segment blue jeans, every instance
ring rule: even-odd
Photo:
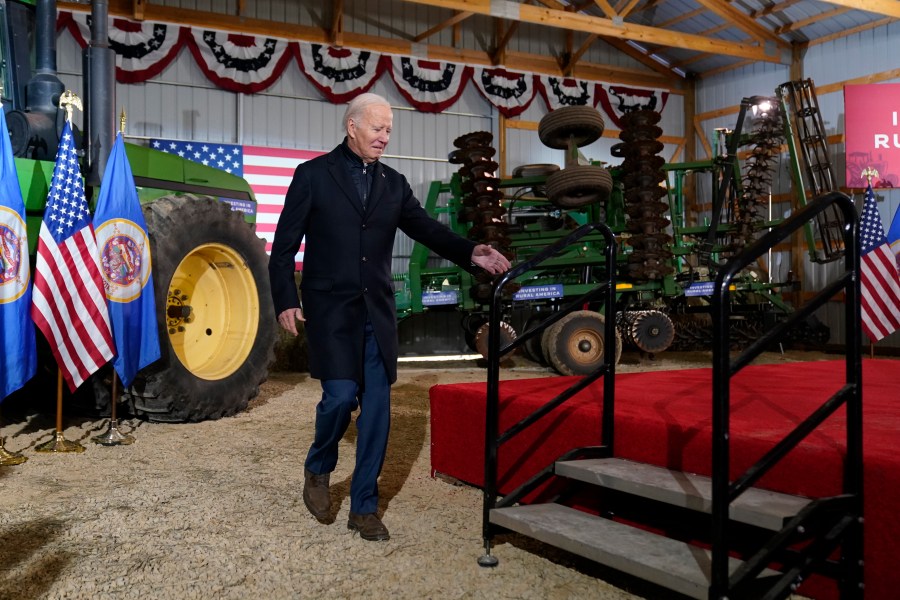
[[[378,498],[377,478],[380,474],[385,456],[390,426],[390,385],[371,322],[367,321],[365,329],[364,380],[361,387],[355,380],[339,379],[322,381],[323,396],[316,408],[315,436],[305,463],[306,468],[316,474],[332,473],[337,463],[339,443],[347,429],[354,409],[361,408],[357,421],[356,463],[351,482],[350,497],[350,510],[358,515],[377,512]]]

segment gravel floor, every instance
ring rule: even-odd
[[[594,599],[665,598],[666,594],[619,576],[585,560],[517,536],[500,537],[494,551],[501,564],[495,569],[482,569],[475,562],[481,550],[479,490],[431,477],[429,453],[428,388],[437,383],[484,380],[484,370],[470,363],[447,369],[403,367],[394,390],[393,423],[386,466],[381,479],[381,509],[392,536],[390,542],[365,542],[346,529],[355,429],[351,426],[344,441],[337,471],[332,475],[333,497],[340,506],[335,523],[321,526],[306,511],[301,499],[302,463],[312,435],[314,408],[320,394],[319,383],[302,374],[275,373],[246,413],[217,421],[176,425],[123,420],[120,429],[136,436],[134,445],[109,447],[95,445],[90,438],[106,430],[107,420],[66,416],[64,436],[87,447],[82,454],[38,454],[33,447],[52,438],[55,417],[4,406],[2,429],[7,449],[24,453],[29,459],[23,465],[0,468],[0,600],[151,598],[155,599],[340,598],[363,595],[374,598],[437,598]],[[520,360],[504,371],[504,378],[546,376],[549,372]],[[650,365],[653,369],[688,365],[670,362]],[[647,365],[623,365],[622,370],[638,370]]]

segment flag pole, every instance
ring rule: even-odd
[[[110,400],[111,408],[111,414],[108,428],[105,433],[93,438],[96,443],[107,446],[132,444],[136,439],[130,434],[122,434],[119,430],[116,416],[117,392],[117,387],[118,377],[115,369],[113,369]]]
[[[20,453],[10,452],[4,447],[4,438],[0,435],[0,466],[10,466],[23,464],[28,458]]]
[[[873,177],[878,177],[878,171],[870,166],[867,166],[862,172],[861,174],[867,181],[868,186],[871,187]],[[874,354],[875,345],[873,341],[869,338],[869,350],[870,358],[874,359],[875,353]]]
[[[62,426],[62,406],[63,384],[63,377],[61,369],[58,369],[57,394],[57,404],[56,427],[55,435],[53,439],[37,446],[34,451],[47,453],[52,452],[57,453],[72,452],[79,453],[84,452],[85,447],[79,443],[66,440],[63,433]]]
[[[117,386],[118,380],[118,375],[114,367],[112,371],[111,394],[110,399],[111,409],[109,426],[105,433],[93,438],[96,443],[107,446],[132,444],[136,439],[130,434],[122,434],[118,428],[118,423],[116,415],[116,408],[118,396]],[[126,113],[123,105],[120,114],[119,131],[124,137],[126,122]]]

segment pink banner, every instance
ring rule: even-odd
[[[865,189],[867,184],[863,171],[870,167],[878,172],[878,176],[872,179],[872,188],[900,187],[900,83],[880,84],[850,85],[844,87],[845,121],[846,184],[848,188]]]

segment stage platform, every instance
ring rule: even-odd
[[[615,454],[620,457],[708,476],[711,470],[711,368],[616,375]],[[863,360],[865,523],[865,596],[875,600],[895,598],[900,585],[900,570],[895,567],[900,544],[900,360]],[[731,390],[732,471],[742,472],[844,383],[844,360],[751,365],[734,378]],[[507,493],[571,448],[600,444],[600,416],[602,404],[602,382],[597,382],[501,448],[499,459],[499,489]],[[430,390],[432,470],[476,486],[484,482],[484,423],[486,383],[437,385]],[[758,483],[758,487],[815,498],[840,493],[845,434],[844,409],[839,410]],[[556,377],[500,382],[501,430],[509,427],[573,383],[574,378]],[[837,597],[829,581],[801,587],[800,592],[818,598]]]

